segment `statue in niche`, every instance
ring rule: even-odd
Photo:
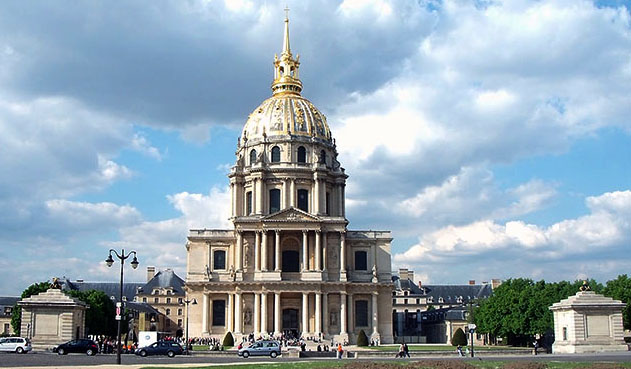
[[[330,312],[330,325],[337,326],[338,324],[338,312],[335,310],[334,310]]]
[[[246,243],[244,246],[244,268],[248,268],[250,264],[250,259],[249,252],[250,248],[249,243]]]
[[[251,325],[252,321],[252,311],[249,309],[251,308],[246,308],[244,312],[244,324],[247,325]]]

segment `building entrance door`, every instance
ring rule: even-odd
[[[299,327],[298,313],[298,309],[284,309],[282,313],[282,326],[284,332],[290,332],[294,337],[298,337]]]

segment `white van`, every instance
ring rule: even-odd
[[[31,344],[29,340],[24,338],[18,337],[5,337],[0,339],[0,351],[22,353],[26,353],[32,350]]]

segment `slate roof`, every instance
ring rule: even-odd
[[[0,296],[0,307],[4,308],[6,306],[14,306],[20,299],[20,297],[14,297],[4,296]]]
[[[183,296],[185,295],[184,286],[185,282],[171,269],[166,269],[155,274],[151,280],[141,287],[140,293],[145,294],[151,294],[154,288],[166,288],[171,287],[174,295]]]
[[[408,279],[403,280],[394,275],[393,280],[395,289],[404,290],[409,291],[409,297],[432,297],[433,301],[427,303],[438,304],[441,296],[444,304],[458,304],[462,303],[466,304],[471,299],[475,299],[488,298],[492,293],[492,284],[466,285],[424,285],[420,287],[415,283]],[[458,301],[458,297],[462,297],[462,301]]]
[[[455,307],[452,307],[432,310],[421,312],[421,321],[428,323],[433,323],[446,321],[463,321],[467,320],[468,309],[463,306],[459,306]]]
[[[95,290],[102,291],[115,301],[119,301],[120,287],[120,283],[110,282],[83,282],[71,281],[66,279],[63,283],[62,290],[75,290],[82,291]],[[125,296],[128,301],[133,301],[137,290],[145,284],[142,283],[129,282],[123,284],[123,296]]]

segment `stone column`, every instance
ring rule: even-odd
[[[203,293],[202,306],[202,333],[208,333],[208,317],[209,301],[209,297],[207,293]]]
[[[254,258],[254,270],[258,272],[259,270],[260,272],[260,261],[261,257],[260,253],[261,245],[261,232],[259,231],[255,231],[255,235]]]
[[[268,270],[267,265],[267,259],[268,261],[267,254],[267,230],[263,230],[262,234],[261,255],[261,269],[264,273]]]
[[[281,294],[278,292],[274,294],[274,335],[276,336],[280,336],[281,334]]]
[[[308,231],[304,230],[303,231],[302,254],[302,271],[304,271],[308,270],[308,236]]]
[[[341,185],[342,199],[342,212],[341,216],[345,217],[345,184],[343,184]]]
[[[345,243],[346,232],[344,231],[345,232],[340,232],[340,281],[345,281],[347,280],[346,273],[346,245],[345,247],[346,241]]]
[[[226,329],[227,331],[234,332],[234,325],[233,327],[234,319],[234,294],[230,293],[228,293],[228,304],[227,309],[228,315],[227,313]]]
[[[257,337],[260,333],[260,313],[261,303],[260,294],[258,293],[254,293],[254,313],[253,311],[254,319],[254,333]]]
[[[285,209],[289,206],[287,206],[288,201],[287,201],[289,185],[288,187],[288,178],[284,178],[283,180],[283,184],[281,200],[281,209]]]
[[[354,319],[353,321],[354,316],[353,312],[354,308],[353,303],[353,295],[352,293],[348,293],[348,305],[347,309],[348,313],[348,333],[351,334],[354,332]]]
[[[316,214],[320,214],[320,181],[316,176],[314,179],[314,184],[313,197],[312,195],[313,201],[313,213]]]
[[[230,183],[231,203],[231,210],[233,218],[235,216],[236,216],[237,211],[236,210],[236,198],[235,187],[235,183]]]
[[[304,292],[302,294],[302,330],[303,336],[307,336],[305,335],[309,332],[308,321],[308,293]]]
[[[275,233],[275,253],[274,258],[275,256],[275,262],[274,269],[275,271],[279,271],[281,270],[280,265],[281,250],[280,249],[280,230],[276,230]]]
[[[209,312],[207,320],[208,319],[209,319],[207,327],[208,328],[207,331],[209,334],[212,333],[212,327],[213,307],[213,299],[212,299],[209,294],[208,305],[208,312]]]
[[[239,230],[237,232],[237,240],[235,256],[236,271],[241,271],[243,268],[243,254],[242,256],[243,248],[243,232]]]
[[[328,335],[329,331],[329,326],[328,305],[328,292],[327,294],[326,292],[322,294],[322,311],[323,323],[323,327],[322,331],[325,336]]]
[[[261,295],[261,334],[263,335],[267,334],[267,292],[263,292]]]
[[[344,211],[343,208],[343,197],[342,184],[339,184],[337,187],[338,201],[338,214],[339,216],[343,216]]]
[[[258,178],[256,184],[257,184],[256,189],[257,194],[256,199],[257,206],[256,213],[259,214],[263,214],[264,212],[263,208],[264,204],[264,186],[262,178]]]
[[[322,231],[322,269],[324,273],[326,273],[328,268],[327,255],[327,250],[328,244],[327,239],[327,235],[326,231]]]
[[[251,214],[257,214],[257,206],[258,200],[257,187],[258,189],[257,183],[258,179],[254,178],[253,180],[252,178],[252,193]],[[247,211],[247,204],[245,210]],[[250,215],[250,214],[246,214],[246,215]]]
[[[295,183],[295,179],[292,178],[291,181],[290,186],[290,190],[291,192],[289,196],[290,200],[290,205],[291,207],[295,207],[296,205],[296,194]]]
[[[373,335],[379,335],[378,330],[378,292],[374,291],[372,295],[372,317]]]
[[[347,333],[347,322],[346,316],[347,318],[346,306],[347,294],[345,291],[341,291],[343,292],[340,292],[340,335],[343,335]]]
[[[321,330],[322,314],[321,303],[322,305],[321,297],[321,293],[316,291],[315,296],[315,327],[314,332],[316,336],[316,337],[320,337]]]
[[[315,268],[313,268],[317,271],[321,271],[321,232],[320,230],[316,230],[315,235]]]
[[[242,332],[242,296],[240,291],[238,291],[235,295],[234,329],[235,334],[241,334]]]

